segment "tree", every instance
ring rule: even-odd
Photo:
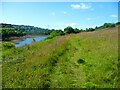
[[[115,27],[115,24],[113,23],[104,23],[103,27],[105,28],[114,27]]]
[[[120,22],[117,22],[116,25],[120,25]]]
[[[93,28],[89,28],[89,31],[95,31],[95,29]]]
[[[97,25],[95,28],[96,29],[98,29]]]
[[[69,26],[65,28],[64,31],[64,32],[68,34],[73,33],[75,33],[74,29],[70,26]]]
[[[80,32],[85,32],[87,30],[80,29],[79,33]]]
[[[95,29],[93,28],[86,28],[86,31],[89,31],[87,32],[91,31],[95,31]]]
[[[90,29],[86,28],[86,32],[87,31]]]
[[[74,31],[75,33],[79,33],[81,31],[77,28],[75,28]]]

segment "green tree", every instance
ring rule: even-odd
[[[81,31],[77,28],[75,28],[74,31],[75,33],[79,33]]]
[[[65,28],[64,31],[64,32],[68,34],[73,33],[75,33],[74,29],[70,26],[69,26]]]
[[[104,23],[103,27],[105,28],[114,27],[115,27],[115,24],[113,23]]]
[[[80,32],[85,32],[85,30],[81,29],[80,28]]]
[[[98,29],[98,26],[96,26],[95,29]]]
[[[117,22],[116,25],[120,25],[120,22]]]

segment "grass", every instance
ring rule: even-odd
[[[62,36],[55,37],[55,38],[33,43],[31,45],[27,45],[22,47],[5,50],[3,50],[2,57],[3,57],[2,68],[2,87],[5,88],[58,88],[115,88],[119,87],[118,82],[118,76],[117,78],[118,72],[117,66],[118,62],[118,33],[117,28],[112,28],[115,30],[103,30],[91,32],[85,32],[77,34],[73,34]]]

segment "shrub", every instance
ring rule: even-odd
[[[45,40],[50,39],[52,39],[54,37],[49,35],[46,39],[45,37]]]
[[[52,31],[50,35],[54,37],[57,36],[64,35],[64,32],[61,30],[56,30]]]
[[[2,45],[4,49],[15,48],[15,44],[11,42],[3,42]]]
[[[82,59],[80,59],[76,62],[79,64],[85,63],[86,62]]]
[[[62,30],[56,30],[52,31],[48,37],[45,39],[51,39],[57,36],[61,36],[65,34],[64,33]]]

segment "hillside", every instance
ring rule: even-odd
[[[11,40],[11,37],[21,37],[27,35],[49,35],[52,31],[53,30],[43,28],[37,27],[26,25],[16,25],[12,24],[0,23],[0,33],[2,36],[2,40],[5,41]]]
[[[19,30],[26,33],[27,34],[36,34],[34,35],[39,34],[49,34],[51,31],[48,29],[38,27],[27,25],[18,25],[12,24],[0,23],[0,28],[4,28],[2,29],[7,28],[7,29],[10,28],[10,29],[13,28]]]
[[[37,42],[35,42],[30,45],[26,45],[22,47],[9,49],[3,51],[2,56],[3,60],[2,65],[2,73],[3,79],[2,77],[3,88],[27,88],[34,87],[43,88],[47,87],[52,88],[115,88],[119,87],[118,82],[118,76],[117,78],[118,72],[117,66],[118,62],[118,32],[117,27],[111,29],[101,30],[90,32],[84,32],[76,34],[70,34],[62,36],[58,36],[52,39],[47,39],[43,41]]]

